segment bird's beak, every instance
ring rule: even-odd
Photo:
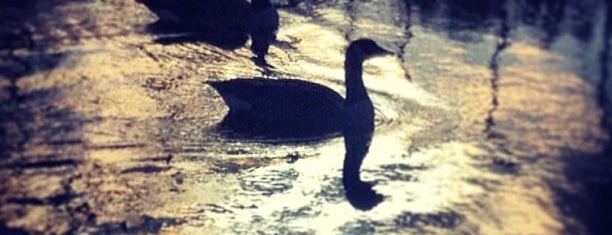
[[[396,55],[396,53],[390,50],[384,49],[383,51],[384,55]]]
[[[378,54],[382,56],[396,55],[397,57],[397,53],[394,52],[394,50],[392,50],[386,47],[380,46],[380,51],[376,54]]]

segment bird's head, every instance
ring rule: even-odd
[[[374,57],[378,56],[391,55],[395,53],[381,47],[374,41],[370,39],[364,38],[360,39],[351,42],[348,48],[346,53],[347,57],[360,60],[365,60]]]

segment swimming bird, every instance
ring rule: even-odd
[[[226,0],[222,1],[214,0],[176,0],[172,1],[162,0],[135,0],[145,6],[158,17],[157,21],[147,26],[147,31],[157,36],[154,42],[166,45],[170,44],[190,42],[204,42],[228,50],[233,50],[244,45],[248,39],[249,29],[251,20],[249,5],[245,0]]]
[[[249,10],[251,15],[251,20],[249,29],[252,41],[251,50],[256,55],[255,59],[255,63],[260,66],[267,66],[267,62],[265,60],[265,55],[268,53],[269,45],[276,40],[276,35],[279,25],[279,17],[275,7],[271,4],[269,0],[252,0]]]
[[[346,98],[329,88],[322,85],[296,79],[239,78],[226,81],[210,81],[206,83],[215,88],[230,109],[220,126],[237,133],[266,138],[311,138],[338,134],[343,131],[348,134],[374,131],[374,109],[362,79],[363,63],[366,59],[376,56],[392,54],[381,47],[374,41],[370,39],[360,39],[351,42],[346,51],[344,64],[345,74]]]

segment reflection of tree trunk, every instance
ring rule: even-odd
[[[601,69],[600,74],[600,82],[599,86],[598,99],[603,112],[601,123],[603,128],[612,136],[612,121],[610,118],[610,110],[612,107],[610,104],[611,102],[609,94],[610,90],[609,77],[609,71],[608,67],[610,54],[610,43],[612,31],[612,17],[610,13],[612,8],[612,3],[604,1],[604,3],[606,6],[606,10],[604,10],[605,18],[603,37],[602,44],[603,42],[602,48],[600,52],[600,65]],[[608,149],[607,151],[612,151],[612,149]]]
[[[405,78],[409,80],[413,80],[409,72],[410,70],[408,64],[405,60],[405,57],[406,47],[413,35],[411,28],[412,26],[412,5],[411,1],[404,1],[405,5],[404,8],[406,12],[406,24],[404,32],[405,38],[405,42],[404,40],[401,46],[400,45],[401,54],[399,55],[402,62],[401,65],[405,73]]]
[[[552,1],[548,1],[544,3],[543,11],[547,13],[539,17],[541,21],[539,26],[546,34],[542,41],[544,48],[549,49],[552,43],[559,37],[562,25],[563,19],[565,15],[565,11],[568,6],[568,2],[564,0],[554,0]]]
[[[502,6],[500,13],[501,27],[500,31],[499,36],[501,40],[496,46],[495,51],[491,57],[489,67],[492,73],[491,84],[492,95],[491,106],[487,113],[487,116],[485,120],[485,129],[484,131],[488,138],[496,137],[495,136],[491,129],[495,126],[495,121],[493,116],[499,105],[498,94],[499,86],[498,88],[499,78],[499,69],[498,58],[502,51],[509,46],[509,41],[508,36],[510,29],[508,23],[508,19],[507,14],[508,10],[504,0]]]

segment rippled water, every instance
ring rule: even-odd
[[[417,5],[412,11],[416,16],[405,15],[406,6],[402,1],[388,3],[316,4],[305,7],[313,17],[305,17],[290,11],[280,11],[284,23],[279,34],[280,40],[299,39],[293,50],[272,50],[270,61],[278,67],[279,76],[294,76],[330,86],[342,93],[342,52],[347,40],[366,36],[375,38],[403,55],[399,58],[381,58],[367,64],[365,79],[377,112],[376,133],[369,153],[362,167],[362,178],[376,183],[375,190],[384,195],[386,200],[370,211],[355,210],[343,197],[340,175],[344,148],[338,138],[313,145],[266,145],[225,143],[219,149],[247,148],[240,156],[280,158],[295,151],[306,156],[293,163],[277,163],[241,171],[222,184],[229,186],[226,198],[214,204],[222,209],[203,213],[215,219],[213,226],[236,233],[357,233],[420,232],[444,234],[450,231],[487,234],[513,231],[515,227],[538,234],[555,233],[564,229],[555,212],[550,210],[553,204],[546,180],[563,180],[554,175],[560,172],[562,161],[553,159],[557,148],[565,148],[571,141],[578,150],[592,151],[602,147],[583,139],[594,138],[601,134],[587,130],[592,125],[597,125],[598,119],[585,118],[579,110],[597,105],[582,95],[572,96],[563,90],[578,89],[588,93],[589,87],[571,65],[580,61],[543,49],[520,39],[531,34],[520,32],[531,28],[519,26],[515,41],[499,55],[495,50],[500,40],[495,28],[481,32],[462,31],[452,32],[458,40],[413,21],[423,14]],[[559,125],[566,125],[564,120],[581,121],[569,137]],[[555,43],[563,51],[581,43],[569,38]],[[492,79],[505,79],[497,82],[498,90],[493,90],[489,84]],[[492,94],[499,97],[498,107],[491,107]],[[495,120],[493,126],[487,126],[487,114]],[[288,61],[281,59],[292,52],[296,58]],[[546,157],[531,157],[539,152],[550,155]],[[552,75],[558,81],[554,83],[545,78]],[[513,90],[521,81],[530,83]],[[531,108],[525,101],[541,104]],[[497,63],[500,69],[492,68],[492,63]],[[486,135],[496,136],[487,142]],[[567,102],[576,106],[566,108]],[[408,31],[414,36],[407,38]]]
[[[610,7],[603,1],[421,1],[276,1],[282,25],[266,59],[275,68],[266,70],[254,65],[247,46],[227,51],[203,42],[160,43],[143,29],[156,19],[142,4],[121,1],[48,3],[50,11],[32,16],[35,48],[2,50],[3,60],[32,65],[28,74],[8,63],[1,87],[17,87],[17,94],[2,93],[3,155],[0,176],[11,179],[0,185],[2,190],[0,220],[10,227],[33,231],[100,233],[134,232],[198,234],[207,233],[272,234],[599,234],[607,215],[596,210],[610,205],[584,202],[596,198],[591,192],[609,192],[609,161],[602,153],[606,147],[607,96],[610,32]],[[361,179],[374,184],[374,190],[385,199],[371,210],[358,210],[347,200],[341,178],[345,150],[342,136],[303,140],[266,140],[229,136],[217,127],[228,110],[217,93],[203,82],[245,77],[296,78],[325,85],[344,95],[343,53],[349,41],[363,37],[372,38],[398,54],[366,61],[364,79],[376,111],[376,132],[361,169]],[[135,16],[130,20],[111,17],[110,13]],[[52,164],[51,169],[37,167]]]

